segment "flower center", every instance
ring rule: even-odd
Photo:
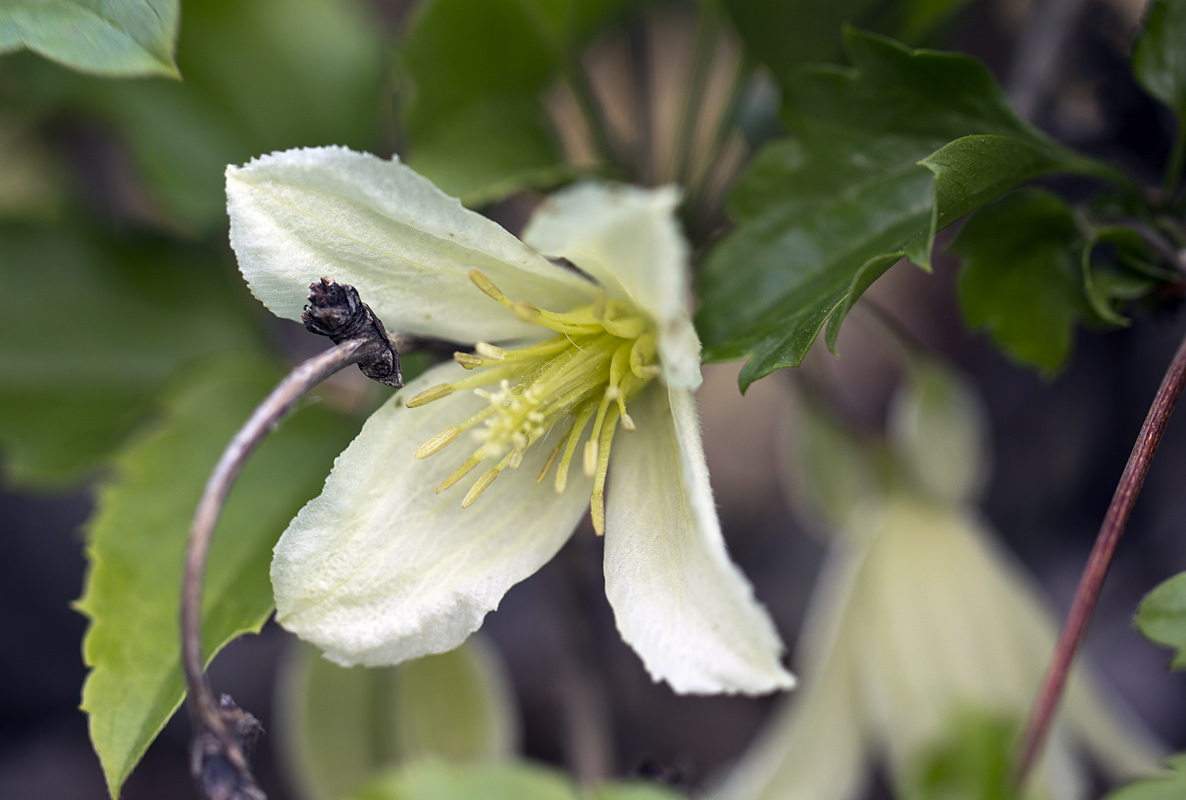
[[[484,274],[473,268],[468,274],[477,287],[521,320],[553,330],[558,335],[522,349],[506,350],[484,342],[476,343],[475,353],[454,353],[454,360],[476,373],[453,383],[436,385],[407,400],[410,409],[470,388],[490,404],[459,424],[447,428],[423,444],[414,455],[426,459],[457,439],[462,432],[471,429],[480,446],[435,490],[439,493],[454,485],[486,459],[499,459],[480,476],[463,499],[462,506],[468,508],[505,468],[517,469],[527,448],[540,441],[556,426],[566,427],[535,482],[540,484],[556,464],[555,489],[558,494],[565,490],[569,468],[585,431],[582,470],[595,481],[590,504],[594,528],[600,536],[604,531],[604,487],[613,437],[618,426],[632,432],[636,425],[626,410],[627,403],[659,373],[654,325],[628,305],[600,295],[594,303],[561,313],[543,310],[528,302],[511,300]],[[498,384],[493,390],[478,388]]]

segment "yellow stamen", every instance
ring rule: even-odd
[[[487,470],[471,488],[462,501],[462,508],[468,508],[498,476],[501,470],[496,467]]]
[[[455,440],[460,434],[462,429],[457,426],[451,426],[437,434],[428,440],[415,451],[414,457],[418,459],[424,459],[434,454]]]
[[[604,535],[605,521],[604,487],[608,470],[609,460],[612,443],[616,427],[615,411],[611,413],[611,418],[602,433],[599,448],[600,452],[596,469],[596,473],[590,507],[592,520],[595,532],[599,536]]]
[[[468,276],[479,289],[519,319],[551,330],[559,334],[522,348],[508,350],[484,341],[476,344],[473,353],[454,353],[454,361],[472,372],[451,383],[433,386],[406,401],[413,408],[467,389],[487,401],[467,419],[438,433],[414,451],[417,458],[427,458],[457,440],[462,432],[471,428],[478,443],[472,454],[436,490],[444,492],[489,458],[499,462],[484,472],[466,493],[461,506],[469,508],[504,469],[518,469],[528,449],[560,424],[568,427],[534,480],[538,485],[556,464],[554,487],[559,494],[565,491],[570,468],[578,446],[584,439],[583,470],[594,479],[590,506],[596,531],[604,532],[604,491],[610,448],[616,428],[636,429],[626,406],[659,372],[654,324],[632,306],[599,293],[590,304],[561,313],[546,310],[526,300],[510,298],[482,272],[472,268]]]
[[[421,392],[409,399],[406,403],[406,408],[414,408],[419,407],[452,394],[454,390],[453,386],[449,384],[439,384]]]
[[[468,459],[453,473],[441,483],[435,491],[438,494],[451,487],[472,470],[485,457],[480,449]]]

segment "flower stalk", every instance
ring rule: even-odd
[[[269,431],[284,417],[297,401],[325,379],[355,362],[368,377],[397,388],[403,384],[398,354],[380,322],[352,288],[323,279],[312,285],[303,318],[308,331],[331,337],[336,346],[298,365],[262,402],[226,448],[208,480],[194,516],[186,556],[181,595],[181,651],[194,736],[191,752],[191,771],[204,796],[213,800],[263,800],[264,796],[251,773],[246,750],[263,729],[252,715],[241,710],[226,694],[217,700],[204,671],[201,637],[201,607],[205,569],[213,533],[231,487],[245,463]]]
[[[1042,751],[1076,654],[1080,648],[1109,567],[1166,426],[1186,383],[1186,339],[1184,337],[1163,379],[1138,436],[1103,521],[1074,597],[1041,689],[1036,699],[1018,754],[1015,775],[1017,786],[1023,784]]]

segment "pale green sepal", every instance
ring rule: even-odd
[[[767,612],[759,605],[745,576],[728,558],[710,488],[695,406],[690,391],[657,385],[640,395],[630,407],[638,429],[619,433],[613,443],[613,474],[607,497],[604,571],[607,591],[621,637],[637,651],[654,681],[666,680],[677,693],[764,693],[793,687],[795,678],[780,664],[782,645]]]
[[[315,648],[302,644],[291,649],[278,687],[277,706],[281,714],[274,732],[288,767],[287,772],[303,800],[337,800],[380,771],[419,758],[438,758],[458,762],[509,759],[517,747],[518,719],[513,694],[497,653],[479,634],[455,650],[409,661],[396,667],[378,669],[342,668],[322,658]]]
[[[985,487],[989,471],[989,432],[983,403],[974,390],[954,372],[933,361],[916,361],[893,399],[889,416],[889,434],[892,446],[905,465],[917,488],[938,501],[955,504],[976,502]]]
[[[680,230],[675,213],[681,197],[678,188],[671,186],[655,189],[591,182],[585,182],[553,194],[541,205],[524,232],[524,241],[545,255],[565,257],[601,284],[611,296],[626,299],[650,315],[656,324],[664,378],[673,387],[695,389],[701,384],[699,341],[687,311],[689,290],[689,247]]]
[[[489,402],[465,390],[412,410],[402,403],[425,388],[470,374],[451,362],[429,370],[371,416],[355,441],[340,455],[321,495],[302,509],[278,542],[271,570],[279,623],[299,636],[321,647],[330,659],[340,664],[387,665],[456,648],[477,628],[510,587],[532,574],[558,551],[588,507],[593,482],[578,470],[571,471],[566,493],[557,495],[550,481],[533,482],[551,451],[546,447],[529,448],[518,469],[506,469],[467,510],[461,500],[489,463],[482,464],[455,486],[439,494],[434,491],[479,445],[468,433],[428,459],[416,459],[413,454],[427,440],[486,406]]]
[[[173,58],[179,18],[179,0],[6,0],[0,7],[0,54],[26,48],[56,62],[80,71],[115,77],[156,75],[181,78]]]
[[[353,285],[390,331],[460,342],[496,341],[539,336],[540,328],[522,322],[476,288],[468,270],[478,268],[511,298],[563,312],[594,299],[596,288],[571,271],[552,265],[495,223],[467,209],[400,162],[336,147],[291,150],[260,157],[242,167],[228,166],[226,176],[231,243],[252,292],[276,315],[299,320],[310,283],[324,277]]]

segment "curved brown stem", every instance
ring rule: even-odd
[[[1109,567],[1166,426],[1186,382],[1186,338],[1177,351],[1164,377],[1136,441],[1104,519],[1083,573],[1041,689],[1033,706],[1030,719],[1023,736],[1015,771],[1015,780],[1019,786],[1023,783],[1040,755],[1074,659],[1081,644]]]
[[[228,493],[245,463],[263,439],[298,400],[327,377],[356,362],[369,378],[399,389],[402,384],[399,356],[383,327],[353,287],[324,279],[312,285],[303,320],[309,331],[332,338],[336,346],[299,364],[259,405],[222,454],[203,491],[191,527],[183,576],[180,617],[182,662],[194,734],[190,768],[204,795],[212,800],[265,800],[250,770],[245,749],[262,730],[257,721],[225,695],[217,700],[204,672],[201,621],[203,584],[210,543]]]
[[[258,407],[224,451],[206,485],[194,517],[186,556],[181,605],[182,658],[189,700],[189,708],[195,729],[195,744],[201,743],[202,752],[195,748],[194,765],[198,772],[195,776],[206,789],[209,756],[221,756],[231,767],[240,786],[254,785],[238,731],[242,712],[228,704],[228,698],[218,702],[204,672],[201,635],[201,604],[206,561],[214,530],[230,488],[246,461],[265,436],[296,402],[324,379],[367,356],[366,341],[349,340],[305,361],[286,377]],[[243,796],[252,797],[248,789]]]

